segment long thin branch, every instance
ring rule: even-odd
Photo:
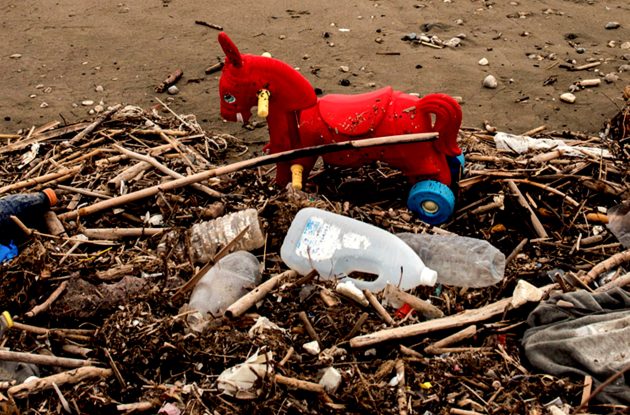
[[[48,389],[53,388],[53,384],[60,386],[67,383],[74,384],[78,383],[86,379],[93,378],[106,378],[112,375],[112,370],[100,368],[92,366],[88,366],[60,373],[46,377],[37,379],[8,388],[8,394],[17,398],[26,398],[29,394],[39,392]]]
[[[87,216],[103,210],[116,207],[155,195],[161,192],[166,192],[206,180],[215,177],[235,172],[240,170],[257,167],[278,162],[287,161],[303,157],[314,156],[336,152],[384,145],[403,144],[432,141],[437,138],[438,133],[421,133],[404,135],[383,137],[327,144],[291,150],[274,154],[261,156],[220,167],[191,175],[114,198],[59,215],[60,219],[67,220],[73,220],[80,216]]]
[[[95,363],[93,361],[62,357],[43,355],[29,353],[0,350],[0,361],[14,361],[37,364],[38,365],[44,365],[65,367],[72,368],[82,367],[91,365]]]

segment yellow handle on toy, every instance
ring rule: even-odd
[[[301,190],[303,186],[302,181],[303,166],[299,164],[293,164],[290,169],[292,173],[292,187],[297,190]]]
[[[269,111],[269,107],[270,91],[265,89],[261,89],[258,94],[258,116],[262,118],[267,118]]]

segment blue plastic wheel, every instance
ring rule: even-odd
[[[426,180],[415,184],[410,190],[407,204],[409,209],[417,214],[424,221],[433,225],[438,225],[443,223],[453,214],[455,203],[455,198],[453,193],[448,186],[440,182],[432,180]]]
[[[465,174],[465,160],[464,153],[454,157],[447,157],[447,161],[451,173],[452,181],[452,185],[458,182],[461,177]]]

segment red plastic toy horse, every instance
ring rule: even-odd
[[[380,160],[401,171],[414,184],[408,199],[408,206],[427,222],[437,224],[445,222],[454,210],[454,196],[449,187],[454,181],[452,170],[457,171],[463,162],[461,151],[456,142],[462,119],[461,107],[453,98],[443,94],[432,94],[420,98],[386,87],[372,92],[355,95],[330,94],[318,99],[311,85],[304,76],[282,61],[266,56],[243,54],[223,31],[217,38],[226,56],[219,87],[221,98],[221,114],[224,119],[246,123],[251,116],[251,108],[258,105],[258,115],[267,118],[270,142],[264,149],[272,153],[321,144],[366,138],[424,132],[440,132],[437,141],[353,150],[323,155],[324,162],[332,165],[357,167]],[[276,181],[283,186],[289,182],[293,170],[294,186],[301,187],[301,170],[307,176],[318,158],[309,157],[277,164]]]

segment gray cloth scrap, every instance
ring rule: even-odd
[[[596,387],[630,363],[630,293],[619,287],[603,293],[591,293],[585,290],[568,293],[553,294],[548,300],[538,305],[528,318],[530,329],[526,330],[522,342],[526,357],[533,366],[544,372],[558,376],[576,375],[580,376],[591,375]],[[627,372],[593,398],[602,403],[630,405],[630,373]],[[559,300],[570,303],[574,306],[570,307],[557,304]]]

